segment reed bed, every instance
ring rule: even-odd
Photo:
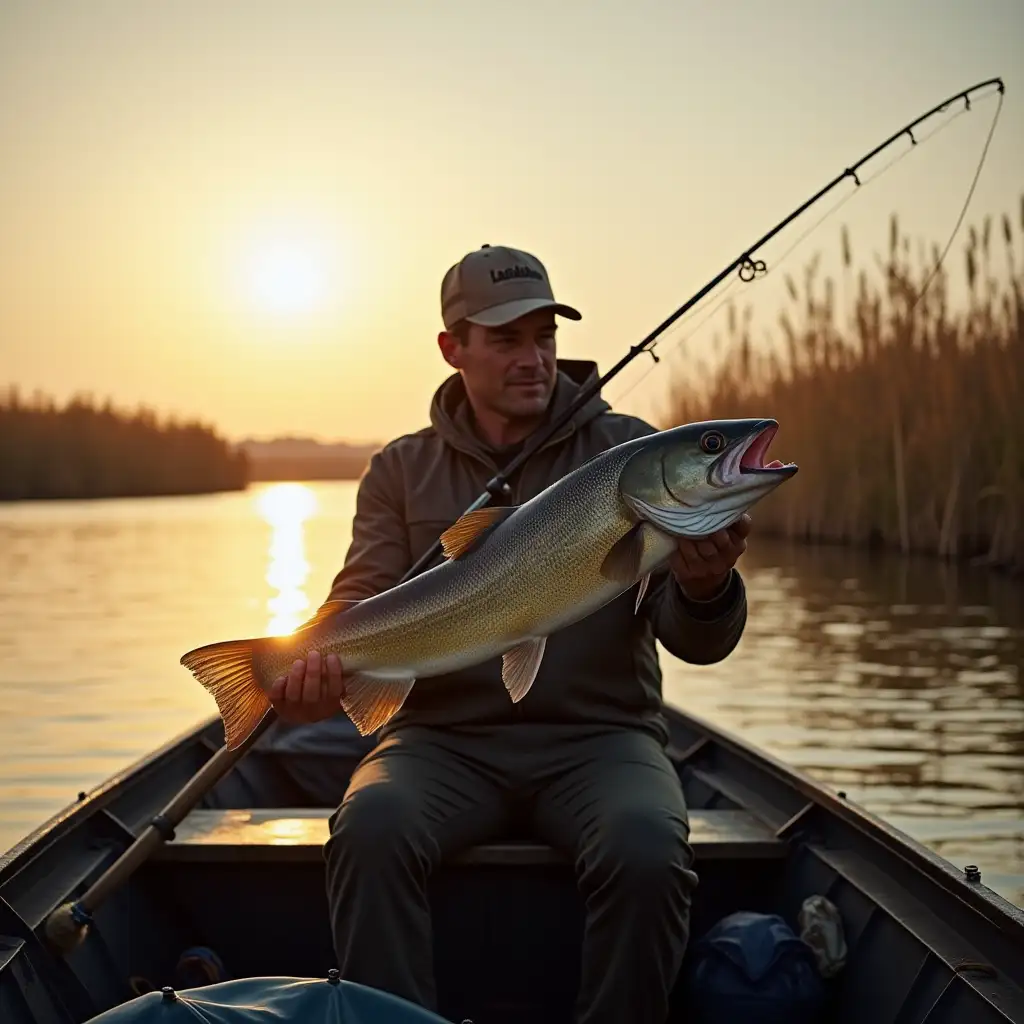
[[[799,475],[755,508],[757,531],[811,542],[838,542],[978,561],[1020,574],[1024,569],[1024,288],[1017,249],[1024,234],[1024,196],[1016,231],[1009,215],[970,228],[962,264],[967,302],[952,310],[947,266],[959,264],[952,253],[921,295],[939,256],[911,261],[911,243],[892,216],[887,258],[876,258],[882,277],[872,285],[865,269],[856,272],[846,229],[840,234],[843,282],[853,297],[845,318],[837,310],[835,280],[818,280],[818,256],[806,267],[802,287],[787,276],[790,306],[779,315],[779,331],[763,346],[752,344],[750,308],[740,317],[730,306],[725,357],[713,367],[687,368],[687,380],[673,379],[668,418],[672,423],[731,416],[775,415],[781,425],[772,455],[799,462]],[[995,272],[993,251],[1003,249],[1002,271]]]
[[[25,400],[14,387],[0,393],[0,500],[117,497],[201,493],[245,488],[248,478],[248,459],[202,423],[160,419],[147,407],[132,411],[115,408],[109,401],[100,406],[89,396],[77,396],[61,407],[50,397],[38,393]]]

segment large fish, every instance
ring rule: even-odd
[[[592,613],[636,584],[638,608],[651,572],[665,563],[681,537],[700,538],[732,524],[751,506],[796,472],[797,466],[763,459],[779,424],[773,419],[739,419],[686,424],[623,443],[594,457],[518,507],[485,507],[464,515],[441,536],[446,561],[408,581],[361,602],[329,601],[290,635],[218,642],[189,651],[180,660],[213,696],[223,720],[227,747],[234,749],[254,730],[271,706],[267,694],[273,680],[313,649],[339,655],[346,678],[341,706],[363,736],[380,728],[400,709],[417,679],[441,674],[503,656],[502,679],[513,702],[528,693],[542,661],[547,636]]]

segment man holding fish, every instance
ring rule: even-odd
[[[505,502],[459,517],[549,417],[557,417],[598,374],[595,363],[556,359],[556,315],[579,321],[578,311],[555,300],[545,267],[528,252],[486,245],[450,268],[442,283],[440,353],[456,371],[434,394],[428,427],[392,441],[373,456],[360,483],[350,549],[323,608],[292,637],[208,645],[181,659],[217,697],[231,745],[238,745],[271,703],[285,723],[331,729],[340,704],[363,735],[378,732],[378,742],[361,762],[333,818],[325,855],[334,941],[341,975],[436,1009],[426,877],[443,859],[497,837],[517,822],[573,860],[587,912],[577,1016],[578,1024],[657,1024],[667,1017],[669,996],[688,940],[690,898],[696,884],[683,791],[667,755],[656,641],[686,663],[709,664],[725,658],[739,641],[746,619],[745,589],[734,564],[745,549],[751,521],[743,511],[796,470],[764,459],[775,421],[731,420],[658,431],[639,418],[618,414],[597,394],[518,470]],[[400,578],[443,533],[446,562],[397,587]]]

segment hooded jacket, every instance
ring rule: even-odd
[[[681,660],[705,665],[725,658],[737,644],[746,622],[745,587],[735,568],[722,594],[706,602],[687,600],[668,569],[653,574],[640,609],[634,612],[635,587],[589,616],[549,636],[540,670],[528,695],[514,705],[501,681],[501,658],[449,674],[417,680],[403,707],[380,732],[381,737],[410,724],[454,729],[537,723],[644,729],[667,743],[667,728],[662,715],[661,676],[655,641]],[[457,373],[440,385],[430,405],[430,426],[397,438],[372,455],[359,484],[350,545],[343,566],[333,581],[328,599],[363,600],[390,588],[485,489],[486,483],[511,460],[520,445],[495,450],[477,435],[461,378]],[[590,458],[615,445],[655,431],[641,418],[617,413],[597,394],[515,472],[506,504],[521,504]],[[557,360],[558,374],[547,417],[557,418],[599,374],[592,361]],[[293,739],[274,745],[279,749],[324,749],[308,732],[338,730],[337,719],[315,725],[285,728]]]

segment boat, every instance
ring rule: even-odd
[[[55,909],[76,898],[115,861],[223,744],[221,722],[215,715],[86,793],[0,857],[0,1020],[5,1024],[77,1024],[177,982],[186,951],[231,978],[337,978],[327,917],[322,852],[331,808],[311,805],[281,756],[253,749],[190,810],[166,840],[97,908],[85,941],[63,956],[46,941],[45,922]],[[1024,912],[985,886],[977,867],[953,865],[844,797],[705,720],[669,707],[670,750],[688,801],[699,882],[692,910],[690,951],[715,923],[737,911],[779,915],[796,930],[800,908],[809,896],[824,896],[840,913],[847,957],[829,981],[822,1019],[847,1024],[1024,1023]],[[570,864],[551,849],[515,835],[467,851],[438,870],[430,884],[440,1014],[446,1019],[484,1024],[570,1022],[579,973],[582,909]],[[673,997],[672,1021],[689,1020],[680,982]],[[365,748],[355,742],[339,754],[354,768]]]

